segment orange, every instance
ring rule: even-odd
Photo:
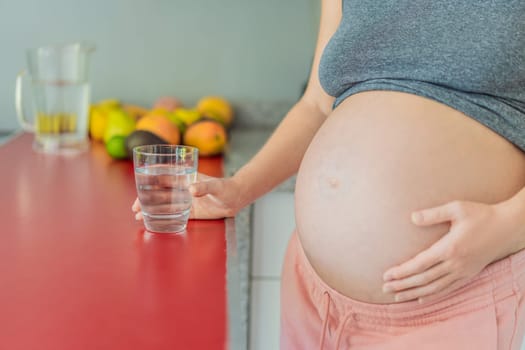
[[[136,130],[143,130],[151,132],[161,138],[167,142],[171,144],[179,144],[181,137],[178,127],[173,123],[169,119],[167,116],[161,113],[153,113],[156,111],[153,111],[142,117],[137,123],[136,126]]]
[[[224,126],[218,122],[213,120],[203,120],[190,125],[187,129],[184,135],[184,142],[186,145],[195,147],[199,149],[199,154],[203,156],[210,156],[220,154],[224,151],[227,141],[227,134]]]
[[[197,104],[196,108],[200,114],[206,117],[217,121],[221,123],[227,127],[230,126],[233,120],[233,109],[229,102],[222,97],[214,96],[208,96],[201,99]]]
[[[148,110],[145,108],[137,105],[129,104],[122,104],[122,109],[128,113],[136,121],[148,113]]]

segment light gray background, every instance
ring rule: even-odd
[[[160,95],[175,95],[191,106],[202,95],[222,94],[234,102],[252,101],[258,103],[288,102],[297,99],[308,74],[315,44],[320,0],[90,0],[0,0],[0,129],[18,129],[14,107],[14,80],[18,71],[25,67],[25,49],[42,45],[75,41],[81,39],[93,41],[97,47],[91,62],[92,100],[113,97],[148,106]]]

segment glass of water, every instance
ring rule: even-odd
[[[196,181],[198,162],[198,149],[193,147],[178,145],[146,145],[133,148],[133,153],[136,187],[146,229],[152,232],[174,233],[185,230],[190,213],[192,197],[189,191],[189,186]]]

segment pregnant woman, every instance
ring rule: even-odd
[[[520,349],[525,327],[525,189],[525,2],[516,0],[466,1],[438,0],[323,0],[320,30],[309,84],[302,99],[292,108],[261,151],[230,179],[203,178],[190,189],[194,195],[193,218],[229,217],[297,172],[296,195],[296,229],[289,243],[283,268],[281,299],[281,348],[286,349]]]

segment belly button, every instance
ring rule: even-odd
[[[339,179],[332,177],[328,179],[328,183],[331,188],[338,188],[340,184]]]

